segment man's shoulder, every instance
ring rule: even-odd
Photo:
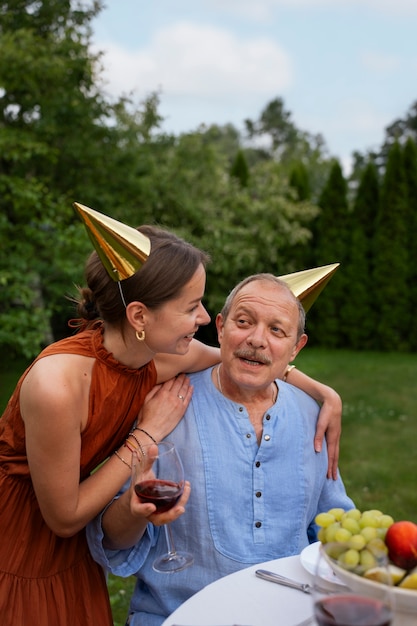
[[[309,395],[304,391],[295,386],[280,380],[277,381],[278,387],[283,393],[283,395],[288,401],[292,401],[304,405],[302,406],[311,405],[312,410],[314,408],[318,408],[319,406],[316,400]]]

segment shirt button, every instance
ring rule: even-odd
[[[271,418],[270,414],[267,414],[266,416],[266,420],[269,421]]]
[[[271,437],[269,435],[265,435],[264,438],[265,441],[270,441]]]
[[[244,408],[243,410],[243,407],[239,407],[239,412],[243,412]]]
[[[255,464],[256,467],[259,468],[261,464],[258,460]]]
[[[249,433],[247,433],[246,436],[246,438],[249,438],[247,439],[251,438],[251,434]]]
[[[260,528],[262,525],[262,523],[258,521],[258,522],[255,523],[255,527],[258,528]]]
[[[263,495],[262,494],[259,490],[258,492],[255,493],[257,494],[255,494],[257,498],[259,498]]]

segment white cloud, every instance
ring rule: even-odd
[[[130,52],[113,43],[97,42],[97,47],[105,52],[103,63],[105,67],[104,75],[109,85],[111,92],[118,95],[123,92],[135,91],[148,93],[162,87],[165,94],[215,99],[230,98],[241,98],[250,93],[267,97],[289,87],[292,81],[292,71],[291,62],[287,54],[277,43],[266,37],[239,38],[227,30],[183,21],[158,29],[147,48]]]

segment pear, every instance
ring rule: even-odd
[[[416,569],[411,572],[400,582],[399,587],[404,589],[417,590],[417,569]]]
[[[387,583],[387,573],[391,578],[391,584],[396,585],[403,579],[407,571],[392,564],[388,564],[388,568],[383,568],[377,567],[369,569],[365,572],[363,576],[368,579],[376,582]]]

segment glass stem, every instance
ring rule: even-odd
[[[173,539],[172,532],[171,528],[169,524],[164,525],[166,540],[169,556],[175,556],[176,552]]]

